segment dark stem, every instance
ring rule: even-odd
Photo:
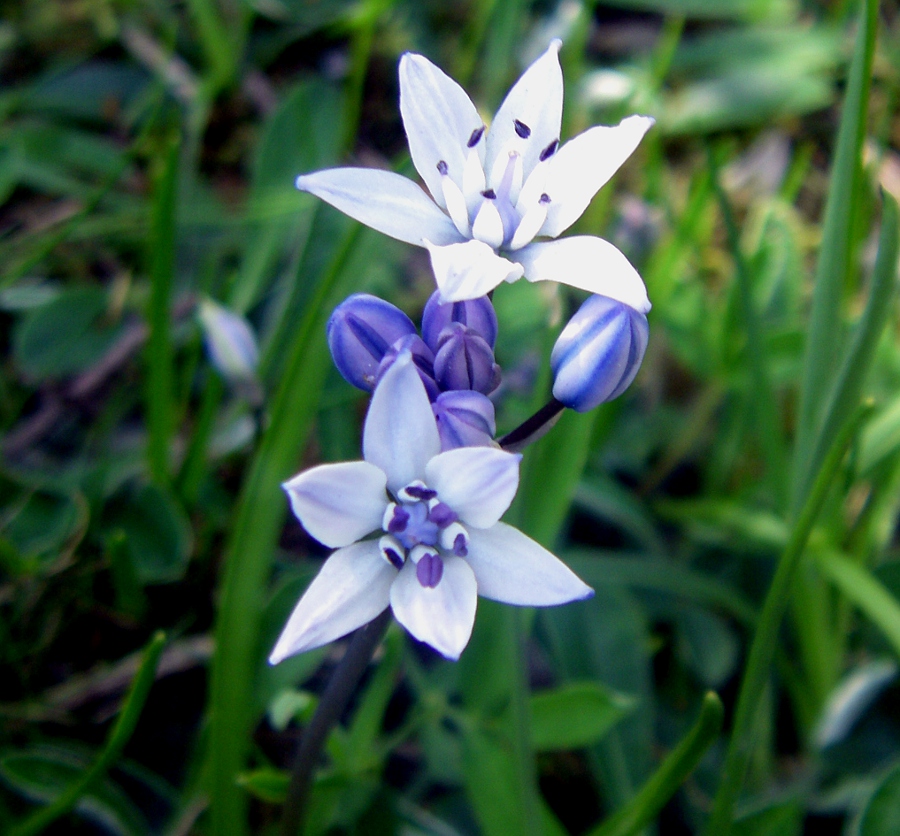
[[[501,438],[498,443],[505,450],[516,451],[522,449],[540,438],[551,428],[565,408],[564,404],[552,397],[549,402],[519,426]]]
[[[349,702],[391,620],[391,611],[388,607],[376,618],[355,632],[344,656],[333,673],[320,700],[312,719],[304,732],[294,761],[284,807],[281,828],[281,836],[297,836],[303,824],[312,779],[322,749],[332,727],[338,720]]]

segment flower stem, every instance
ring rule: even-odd
[[[340,717],[350,700],[391,620],[391,612],[388,607],[377,617],[354,633],[346,652],[331,677],[311,721],[303,734],[293,766],[282,817],[281,836],[297,836],[302,827],[314,771],[322,749],[332,727]]]
[[[565,408],[564,404],[552,397],[549,402],[516,428],[502,437],[498,443],[503,449],[515,452],[538,440],[554,425]]]

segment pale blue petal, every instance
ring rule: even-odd
[[[472,568],[478,584],[478,594],[490,599],[517,606],[551,606],[587,598],[593,595],[593,590],[580,580],[565,564],[536,542],[511,526],[500,522],[489,529],[469,529],[468,553],[466,559]]]
[[[554,40],[543,54],[527,69],[511,89],[496,114],[489,130],[485,163],[485,170],[490,176],[499,155],[514,150],[521,154],[526,178],[539,160],[541,153],[552,143],[559,140],[563,101],[563,79],[558,57],[561,41]],[[516,130],[516,120],[530,131],[528,138],[523,138]],[[490,187],[496,187],[497,183],[490,183]]]
[[[463,243],[440,246],[430,241],[425,242],[431,257],[432,267],[442,303],[471,300],[485,295],[505,281],[512,281],[523,276],[522,266],[497,255],[491,247],[481,241],[471,240]]]
[[[403,352],[390,367],[376,386],[365,422],[363,436],[364,459],[386,473],[388,488],[396,495],[397,491],[414,481],[424,479],[426,463],[441,451],[441,444],[435,419],[425,388],[408,352]]]
[[[381,469],[365,461],[321,465],[302,472],[283,484],[295,514],[309,534],[328,547],[337,548],[351,544],[380,527],[387,502],[385,474]]]
[[[508,508],[514,497],[518,486],[520,455],[489,447],[464,447],[442,453],[431,460],[426,467],[426,484],[437,492],[439,499],[455,511],[464,524],[480,528],[488,528],[494,525]]]
[[[649,311],[651,307],[643,280],[622,252],[610,243],[600,238],[591,236],[574,236],[558,240],[533,243],[516,252],[516,257],[523,267],[526,278],[530,281],[553,281],[620,301],[645,314]]]
[[[463,188],[463,174],[468,153],[468,142],[478,130],[483,128],[483,122],[475,107],[461,86],[423,56],[407,52],[401,59],[399,69],[400,93],[400,109],[414,165],[439,205],[446,207],[438,164],[445,161],[447,168],[447,174],[459,188]],[[481,137],[479,143],[483,148],[485,140]]]
[[[418,246],[424,246],[425,239],[435,243],[448,244],[464,240],[450,219],[415,182],[395,173],[371,168],[334,168],[299,176],[296,181],[297,188],[311,193],[358,221],[393,238]]]
[[[270,664],[276,664],[285,658],[326,644],[364,625],[380,614],[389,605],[391,584],[397,579],[398,572],[381,557],[377,541],[367,541],[339,549],[329,557],[294,609],[269,658]]]
[[[428,644],[449,659],[457,659],[468,642],[473,626],[477,603],[477,589],[475,577],[469,565],[461,558],[451,555],[443,557],[443,574],[439,583],[433,588],[423,587],[419,582],[413,562],[408,560],[390,589],[391,607],[396,618],[415,638]]]
[[[565,230],[581,216],[596,193],[631,155],[654,122],[651,117],[635,115],[627,118],[616,126],[598,126],[591,128],[567,142],[548,160],[543,189],[550,199],[547,209],[547,216],[538,234],[555,237]]]

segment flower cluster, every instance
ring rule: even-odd
[[[562,79],[558,56],[561,43],[555,40],[513,86],[488,129],[463,89],[423,56],[407,53],[400,61],[400,109],[414,165],[431,195],[403,176],[375,169],[337,168],[299,176],[296,185],[377,230],[428,250],[437,287],[422,313],[421,331],[400,308],[369,294],[353,294],[334,310],[327,327],[327,342],[338,371],[349,383],[372,394],[363,430],[363,461],[315,466],[284,483],[293,511],[312,537],[335,549],[294,610],[271,655],[271,662],[330,642],[370,621],[387,607],[411,634],[449,658],[457,659],[471,636],[478,595],[519,606],[550,606],[589,597],[593,592],[558,559],[530,538],[500,520],[517,491],[521,456],[497,443],[493,401],[501,373],[494,354],[499,325],[489,294],[505,280],[556,281],[592,293],[564,328],[552,352],[553,400],[539,415],[556,415],[564,406],[582,412],[620,395],[635,378],[647,346],[649,301],[642,280],[625,256],[610,243],[591,235],[556,239],[579,218],[595,193],[628,158],[654,120],[633,115],[614,127],[595,127],[561,145]]]

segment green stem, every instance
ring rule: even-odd
[[[8,832],[8,836],[35,836],[43,831],[59,818],[74,808],[79,800],[106,772],[116,761],[133,733],[154,680],[157,666],[166,638],[162,632],[157,632],[146,647],[141,665],[133,680],[117,720],[98,758],[84,774],[57,797],[54,802],[33,814]]]
[[[829,451],[801,510],[779,562],[760,615],[739,692],[732,733],[719,787],[705,832],[711,836],[727,836],[731,828],[734,808],[755,743],[755,729],[762,698],[778,643],[778,635],[782,618],[790,599],[794,579],[810,533],[849,444],[867,410],[861,408],[850,422],[846,423]]]
[[[721,701],[715,693],[709,691],[704,697],[699,718],[689,732],[668,756],[655,773],[629,802],[598,827],[590,832],[589,836],[628,836],[637,832],[650,823],[698,764],[709,747],[721,732],[724,711]]]

